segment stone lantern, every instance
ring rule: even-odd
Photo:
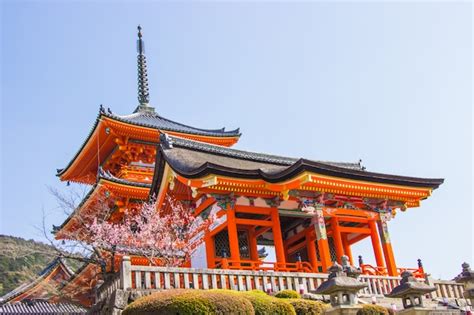
[[[413,310],[415,314],[427,313],[429,309],[424,309],[422,295],[435,291],[436,287],[427,284],[419,281],[415,278],[411,272],[405,271],[401,274],[402,280],[400,281],[400,285],[396,286],[387,297],[392,298],[401,298],[405,310]]]
[[[471,301],[471,305],[474,305],[474,271],[469,267],[471,266],[467,263],[463,263],[462,266],[462,271],[455,279],[455,281],[459,283],[463,283],[465,287],[464,294],[465,298],[470,300]]]
[[[358,310],[354,306],[356,303],[357,292],[368,285],[357,280],[358,274],[357,269],[348,265],[346,257],[342,260],[343,264],[342,266],[335,262],[329,269],[330,273],[328,279],[317,288],[315,292],[317,294],[326,295],[330,296],[331,305],[335,308],[340,308],[342,307],[351,308],[355,309],[354,315]],[[351,312],[343,312],[347,314]]]

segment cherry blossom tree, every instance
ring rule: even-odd
[[[150,264],[158,264],[168,266],[178,266],[188,259],[196,246],[202,242],[202,238],[197,237],[199,232],[205,229],[212,221],[212,217],[204,220],[200,217],[195,217],[190,209],[168,195],[165,199],[169,206],[157,212],[156,201],[143,203],[140,209],[135,213],[131,211],[126,211],[123,218],[120,222],[111,222],[95,218],[89,226],[90,234],[90,245],[101,250],[123,254],[133,254],[148,258]]]

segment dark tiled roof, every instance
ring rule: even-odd
[[[90,139],[98,125],[101,117],[107,117],[119,121],[139,126],[147,127],[167,131],[172,131],[182,133],[215,137],[240,137],[240,133],[239,128],[229,131],[225,131],[225,128],[217,129],[204,129],[196,128],[170,120],[159,115],[154,112],[146,111],[136,111],[135,113],[128,115],[118,115],[107,109],[107,112],[101,105],[97,118],[92,127],[88,135],[74,156],[65,168],[57,169],[57,176],[60,176],[69,168]]]
[[[52,272],[54,271],[57,266],[62,265],[70,278],[75,273],[71,269],[66,263],[62,257],[56,257],[52,262],[39,273],[37,278],[31,282],[25,283],[4,295],[4,296],[0,297],[0,305],[9,301],[13,299],[22,294],[28,290],[35,287],[38,284]]]
[[[74,304],[66,303],[50,303],[46,301],[42,300],[27,300],[21,302],[11,303],[7,303],[0,306],[0,314],[86,314],[87,310],[80,306]]]
[[[138,111],[129,115],[118,115],[111,112],[103,114],[104,116],[124,122],[140,126],[149,127],[167,131],[171,131],[189,134],[217,137],[236,137],[241,135],[238,129],[227,131],[223,128],[219,129],[203,129],[197,128],[176,122],[163,117],[152,111]]]
[[[253,179],[263,179],[269,182],[279,182],[293,177],[305,171],[309,171],[320,174],[325,175],[358,180],[363,180],[378,183],[384,183],[417,187],[427,187],[436,188],[442,183],[444,179],[431,179],[410,177],[368,172],[358,163],[347,163],[316,161],[305,159],[298,159],[237,150],[166,135],[162,135],[160,147],[160,153],[157,159],[163,157],[177,173],[189,178],[201,177],[211,174]],[[160,166],[160,160],[155,164]],[[154,181],[161,180],[155,177]]]
[[[245,161],[258,162],[271,165],[272,167],[279,166],[285,166],[283,167],[291,166],[299,160],[298,158],[287,157],[261,153],[233,149],[226,147],[199,142],[177,137],[173,137],[168,135],[169,136],[162,136],[162,139],[169,139],[174,147],[179,148],[190,149],[197,152],[206,153],[204,154],[211,153],[216,155],[219,161],[219,157],[226,157],[233,158]],[[359,161],[358,163],[345,162],[317,161],[317,162],[349,169],[362,170],[364,169]],[[254,166],[258,164],[250,164]]]

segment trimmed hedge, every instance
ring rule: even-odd
[[[363,305],[362,308],[357,311],[357,315],[389,315],[389,312],[387,308],[377,305],[365,304],[367,305]]]
[[[263,292],[258,290],[252,290],[254,291],[244,292],[240,293],[248,299],[252,304],[254,309],[255,315],[271,315],[275,314],[280,315],[296,315],[295,310],[291,304],[282,299],[280,299],[267,295]]]
[[[148,296],[140,298],[126,307],[123,313],[124,315],[133,314],[142,315],[154,314],[173,315],[178,314],[182,315],[203,314],[254,314],[253,307],[249,300],[243,296],[224,290],[200,291],[202,290],[185,290],[177,289],[158,292]]]
[[[287,301],[293,306],[297,315],[307,315],[305,314],[314,315],[319,315],[324,313],[324,310],[328,308],[327,304],[323,303],[324,302],[302,299],[288,299]]]
[[[301,298],[300,294],[297,292],[293,290],[284,290],[277,292],[275,295],[275,297],[279,298],[292,299],[297,299]]]

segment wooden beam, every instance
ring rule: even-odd
[[[273,227],[272,227],[274,243],[275,250],[277,261],[277,262],[282,263],[286,263],[286,260],[284,248],[282,235],[280,222],[279,217],[278,209],[276,208],[272,208],[271,216]]]
[[[210,206],[216,202],[216,200],[212,197],[205,200],[195,209],[194,216],[198,216],[199,214],[205,210]]]
[[[269,215],[271,214],[271,210],[272,209],[263,207],[247,206],[241,205],[237,205],[236,204],[235,209],[237,213],[257,214],[265,215]]]
[[[255,235],[257,238],[261,235],[269,231],[270,229],[271,231],[271,227],[263,227],[259,229],[256,229],[255,234]]]
[[[370,236],[370,233],[369,235],[365,234],[360,234],[362,235],[359,235],[353,238],[348,241],[350,246],[351,245],[352,245]]]
[[[210,236],[214,236],[218,233],[225,229],[227,227],[228,223],[227,221],[223,223],[210,232],[209,233]]]
[[[341,234],[341,229],[338,223],[338,218],[336,217],[332,217],[330,227],[333,232],[332,234],[332,238],[333,238],[336,251],[336,257],[338,262],[342,264],[341,258],[344,254],[344,253]]]
[[[229,207],[227,209],[227,221],[228,233],[229,245],[231,253],[230,254],[230,258],[235,261],[239,261],[240,259],[240,251],[238,239],[237,223],[236,222],[235,211],[233,208]]]
[[[378,267],[385,267],[385,266],[382,255],[382,251],[379,237],[375,221],[371,220],[370,222],[369,220],[369,226],[371,230],[371,234],[372,246],[373,248],[376,261]]]
[[[370,228],[352,227],[339,226],[339,229],[341,233],[350,233],[367,234],[371,235],[371,230]]]
[[[273,224],[272,221],[262,220],[250,219],[236,218],[235,220],[236,224],[241,225],[259,226],[263,226],[272,227]]]

